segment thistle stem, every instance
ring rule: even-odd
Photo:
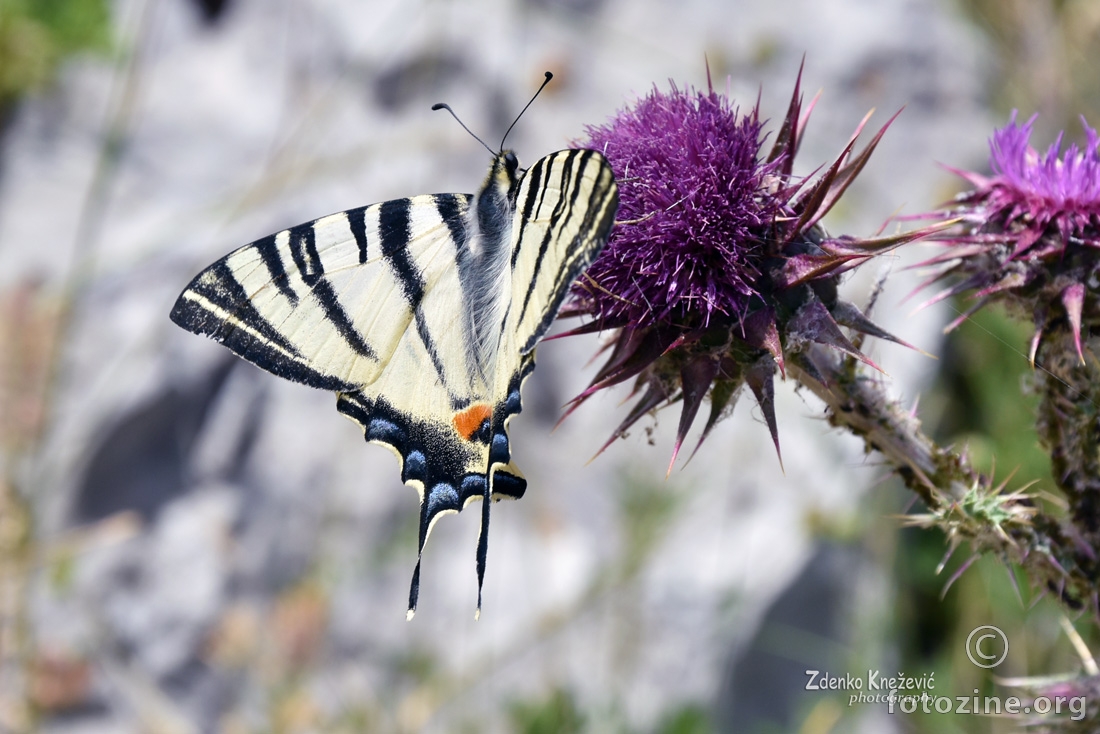
[[[1004,492],[993,486],[992,478],[977,472],[964,455],[940,446],[922,432],[919,421],[886,393],[881,383],[863,375],[855,360],[815,346],[789,362],[788,373],[826,404],[829,423],[863,438],[866,449],[878,451],[926,506],[929,514],[912,517],[914,524],[943,528],[952,546],[966,540],[976,552],[993,554],[1005,561],[1020,565],[1035,586],[1053,592],[1070,610],[1078,611],[1088,606],[1097,614],[1097,580],[1100,569],[1096,555],[1076,527],[1047,513],[1022,492]],[[1091,444],[1095,460],[1096,443]]]
[[[1041,442],[1051,456],[1053,478],[1069,500],[1072,520],[1092,548],[1100,547],[1100,392],[1100,368],[1092,351],[1086,349],[1084,362],[1078,356],[1073,335],[1068,329],[1057,329],[1043,336],[1038,355],[1036,381],[1041,400],[1038,411],[1037,428]]]

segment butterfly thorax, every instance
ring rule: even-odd
[[[494,360],[499,349],[502,330],[510,301],[510,290],[506,287],[510,276],[510,259],[512,239],[513,203],[520,180],[518,162],[512,151],[503,151],[494,158],[487,176],[475,197],[468,215],[467,239],[458,248],[457,266],[464,293],[465,327],[468,331],[468,362],[476,366],[483,380],[487,380],[493,372]]]

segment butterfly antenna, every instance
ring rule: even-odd
[[[438,103],[433,105],[431,109],[434,111],[444,109],[448,111],[454,118],[471,136],[485,147],[492,156],[497,154],[480,138],[469,129],[461,120],[448,104],[444,103]]]
[[[526,111],[531,105],[548,83],[552,80],[553,76],[550,71],[546,71],[544,81],[528,103],[521,111],[507,130],[502,140],[500,148],[502,152],[504,148],[504,143],[512,129]]]

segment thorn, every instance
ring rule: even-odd
[[[776,321],[776,315],[774,309],[767,307],[751,313],[745,320],[744,325],[745,339],[754,347],[767,350],[776,362],[782,378],[786,379],[784,358],[781,339]]]
[[[716,359],[702,358],[686,364],[681,370],[683,406],[677,432],[677,436],[670,463],[666,475],[666,479],[670,476],[673,466],[686,435],[695,419],[719,368],[719,363]]]
[[[870,336],[892,342],[915,351],[927,357],[936,359],[936,357],[886,331],[873,322],[858,309],[855,305],[845,301],[838,301],[832,308],[831,313],[838,324]]]
[[[775,362],[768,356],[756,362],[746,373],[745,380],[754,394],[770,431],[782,472],[785,474],[778,436],[778,432],[774,407],[774,378]]]
[[[1082,319],[1082,314],[1085,291],[1084,283],[1073,283],[1062,291],[1061,299],[1073,332],[1076,351],[1081,365],[1085,365],[1081,341]]]
[[[947,593],[955,581],[959,579],[980,556],[980,554],[974,554],[951,576],[941,593],[940,597],[941,601],[945,598]]]
[[[1005,564],[1003,566],[1008,576],[1012,586],[1020,603],[1021,607],[1024,607],[1025,603],[1024,603],[1018,581],[1010,565]]]
[[[654,379],[650,381],[645,394],[634,406],[625,418],[615,430],[610,437],[590,459],[586,462],[586,466],[593,461],[618,439],[635,423],[661,403],[669,399],[668,394],[659,380]]]
[[[936,575],[939,575],[944,569],[956,550],[958,546],[956,543],[952,543],[949,547],[941,561],[937,566],[935,570]]]
[[[945,335],[950,333],[960,326],[968,319],[987,304],[992,299],[986,298],[982,298],[979,302],[962,313],[943,328],[943,332]]]
[[[736,396],[741,386],[741,381],[723,380],[715,383],[711,395],[711,409],[709,417],[697,444],[688,460],[690,462],[721,417],[726,408]]]
[[[799,334],[803,339],[831,347],[863,362],[880,373],[887,374],[873,361],[856,348],[841,331],[834,317],[820,301],[813,301],[800,309],[789,322],[788,327],[792,333]]]
[[[1035,360],[1042,336],[1043,330],[1043,326],[1040,326],[1035,332],[1030,342],[1028,358],[1030,366],[1034,371],[1035,368]]]

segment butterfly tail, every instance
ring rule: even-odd
[[[431,511],[430,502],[422,501],[420,511],[420,525],[417,560],[411,580],[407,616],[407,620],[411,621],[415,614],[418,601],[422,556],[424,547],[431,528],[434,515]]]
[[[482,511],[481,524],[476,554],[476,565],[478,588],[477,606],[475,612],[475,620],[479,620],[482,606],[482,591],[486,565],[489,522],[490,518],[492,482],[492,470],[490,470],[489,480],[485,485],[485,490],[482,500]]]
[[[411,621],[414,617],[418,600],[421,563],[419,557],[415,567],[411,582],[409,597],[409,603],[407,613],[407,620]]]

